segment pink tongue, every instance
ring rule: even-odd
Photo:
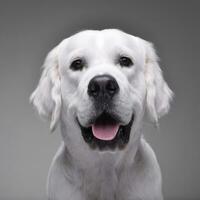
[[[118,131],[119,127],[119,125],[115,124],[109,125],[105,125],[93,124],[92,126],[92,130],[93,134],[97,139],[104,140],[110,140],[114,139]]]

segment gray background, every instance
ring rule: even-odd
[[[89,1],[72,2],[66,1],[11,1],[0,2],[0,200],[40,200],[45,199],[45,188],[47,171],[52,158],[60,142],[59,130],[55,134],[49,135],[48,123],[41,122],[34,112],[28,101],[30,94],[36,86],[41,72],[40,67],[48,51],[64,38],[69,36],[80,30],[85,29],[119,28],[132,34],[140,36],[154,43],[161,58],[161,65],[166,79],[176,95],[170,114],[160,120],[160,131],[156,131],[150,124],[146,129],[146,136],[156,152],[163,173],[164,193],[167,200],[183,199],[200,199],[200,147],[199,143],[200,137],[200,96],[199,92],[200,82],[200,38],[200,14],[198,1],[141,1]]]

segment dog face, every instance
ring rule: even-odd
[[[164,80],[158,64],[156,54],[152,45],[144,40],[130,35],[118,30],[111,29],[99,31],[84,31],[64,40],[49,53],[44,63],[44,70],[37,88],[31,96],[31,100],[37,109],[40,115],[51,118],[51,129],[53,130],[60,118],[63,121],[71,127],[71,131],[78,132],[80,142],[80,138],[92,149],[97,148],[101,150],[106,149],[123,149],[140,126],[145,112],[151,120],[157,122],[158,118],[167,113],[169,107],[169,103],[172,97],[172,93],[167,84]],[[78,141],[77,136],[72,138]]]

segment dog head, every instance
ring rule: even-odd
[[[44,65],[42,76],[36,89],[31,96],[31,101],[41,115],[51,119],[51,131],[55,128],[60,118],[67,126],[71,128],[68,134],[80,134],[72,140],[79,138],[92,148],[107,149],[124,148],[134,133],[139,128],[145,113],[152,121],[157,122],[159,118],[168,112],[172,97],[172,93],[164,79],[158,63],[158,58],[152,44],[142,39],[114,29],[109,29],[100,31],[84,31],[76,34],[71,37],[64,40],[47,55]]]

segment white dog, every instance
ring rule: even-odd
[[[163,78],[161,70],[158,64],[158,58],[152,44],[142,39],[114,29],[101,30],[103,31],[89,30],[80,32],[64,40],[49,53],[44,63],[44,69],[38,85],[31,97],[31,101],[41,116],[51,119],[51,129],[53,131],[59,121],[63,141],[51,165],[48,180],[48,200],[162,200],[161,175],[157,160],[153,151],[142,136],[142,123],[145,117],[156,123],[160,117],[168,112],[172,96],[172,92]]]

